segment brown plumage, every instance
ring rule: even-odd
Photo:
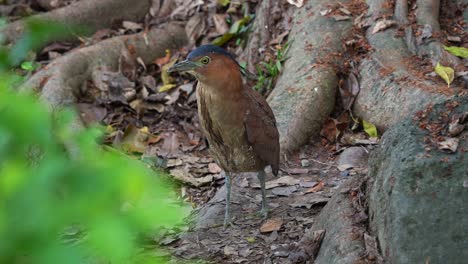
[[[210,45],[204,45],[190,53],[187,59],[173,66],[169,71],[188,71],[198,79],[197,92],[198,109],[201,127],[210,145],[210,152],[219,165],[226,173],[226,185],[227,189],[225,225],[230,222],[230,196],[231,174],[242,172],[257,172],[262,188],[262,210],[266,217],[266,202],[264,168],[270,164],[273,172],[276,176],[279,168],[279,136],[274,115],[266,100],[258,93],[243,83],[240,66],[230,54],[218,47]]]

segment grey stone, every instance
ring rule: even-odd
[[[368,154],[368,152],[362,147],[351,147],[346,149],[340,154],[338,162],[338,166],[341,166],[348,165],[351,167],[363,167],[367,166]]]
[[[428,132],[419,128],[416,121],[410,116],[387,131],[383,137],[381,145],[371,156],[369,174],[374,179],[370,182],[369,203],[370,229],[377,236],[381,250],[388,263],[466,263],[468,256],[468,193],[462,184],[467,179],[468,167],[468,158],[464,153],[468,146],[467,133],[460,135],[460,145],[456,153],[447,153],[440,151],[435,147],[427,154],[424,143],[424,137],[428,136]],[[439,121],[448,110],[443,103],[434,106],[434,110],[429,114],[429,122]],[[454,99],[460,104],[451,114],[468,111],[468,97]]]

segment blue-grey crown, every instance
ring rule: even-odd
[[[212,54],[219,54],[227,56],[233,60],[237,63],[236,59],[235,58],[232,54],[228,52],[224,49],[218,46],[210,44],[206,44],[208,45],[203,45],[201,46],[189,53],[187,59],[191,60],[191,59]]]

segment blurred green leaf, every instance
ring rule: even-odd
[[[34,94],[18,93],[12,88],[24,79],[14,73],[13,62],[21,63],[29,52],[52,37],[61,36],[70,29],[53,23],[29,22],[27,33],[11,51],[0,48],[0,237],[4,238],[0,244],[0,263],[35,263],[39,264],[72,263],[163,263],[158,260],[139,257],[140,247],[136,237],[179,225],[189,208],[178,201],[164,172],[150,170],[148,166],[117,151],[107,151],[98,144],[104,129],[94,128],[76,131],[69,124],[78,117],[74,111],[66,109],[52,113]],[[70,141],[77,145],[77,155],[71,155],[65,147]],[[23,70],[31,71],[36,67],[33,61],[27,61],[20,64]],[[70,235],[68,230],[77,224],[80,228]],[[70,245],[69,241],[77,242]],[[64,239],[70,236],[74,239]]]

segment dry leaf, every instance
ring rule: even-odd
[[[317,185],[305,191],[305,193],[314,193],[320,191],[324,188],[324,182],[322,181],[320,181]]]
[[[438,142],[438,146],[439,150],[448,151],[452,153],[456,152],[457,148],[458,148],[459,140],[458,138],[445,138],[445,140],[441,142]]]
[[[287,0],[287,2],[299,8],[303,6],[304,1],[302,0]]]
[[[222,169],[215,163],[209,163],[208,165],[208,169],[210,173],[215,174],[221,173],[222,171]]]
[[[378,32],[382,31],[396,24],[396,22],[392,20],[381,20],[377,22],[372,30],[372,34],[374,34]]]
[[[267,233],[275,231],[278,231],[281,227],[283,223],[283,220],[280,218],[271,218],[273,219],[268,219],[260,228],[260,232],[263,233]]]
[[[266,182],[266,189],[270,189],[281,186],[290,186],[295,185],[300,183],[300,180],[290,176],[284,176],[274,180]],[[251,187],[256,188],[260,188],[260,185],[257,183],[253,183],[255,184],[251,184]]]
[[[153,62],[158,65],[160,67],[161,67],[169,62],[171,57],[171,53],[170,50],[167,50],[165,51],[166,55],[164,57],[158,58]]]

